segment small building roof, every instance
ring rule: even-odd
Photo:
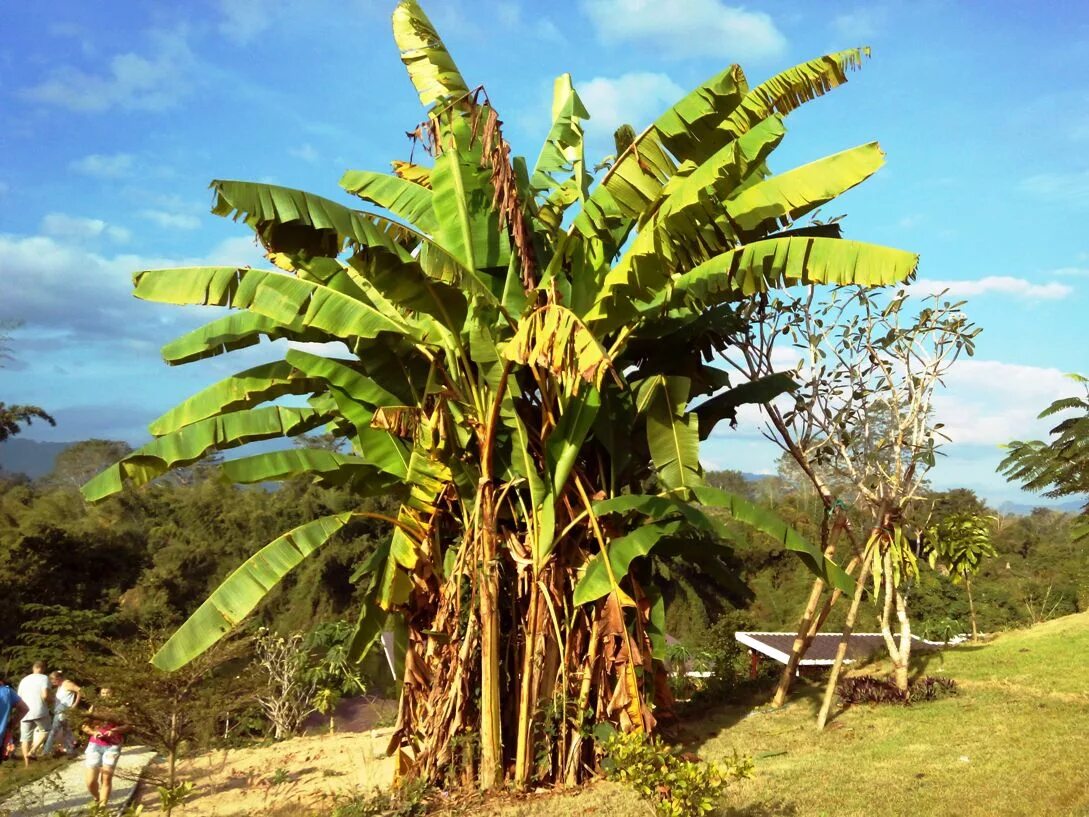
[[[783,664],[788,662],[796,635],[792,632],[736,632],[736,640],[753,650]],[[843,637],[842,633],[819,633],[814,636],[810,646],[800,662],[800,666],[829,666],[833,664],[838,646]],[[853,663],[867,658],[886,647],[881,633],[851,633],[844,663]],[[945,646],[940,642],[932,642],[912,635],[912,650],[925,652]]]

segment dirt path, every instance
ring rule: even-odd
[[[389,788],[393,778],[393,759],[384,755],[392,730],[388,728],[367,733],[323,735],[296,738],[269,744],[211,751],[181,760],[178,767],[179,779],[195,783],[195,792],[181,810],[188,817],[274,817],[327,812],[341,799]],[[157,814],[159,809],[158,794],[149,787],[136,795],[146,814]]]
[[[90,804],[90,798],[85,786],[85,772],[83,762],[79,759],[23,787],[0,805],[0,817],[43,817],[62,810],[84,808]],[[114,779],[110,804],[116,813],[120,813],[135,791],[136,783],[141,773],[154,756],[154,751],[146,747],[136,746],[126,748],[122,751]]]

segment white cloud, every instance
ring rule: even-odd
[[[69,169],[82,174],[98,178],[109,179],[123,178],[131,174],[134,168],[135,159],[133,155],[125,153],[117,153],[113,154],[91,154],[69,163]]]
[[[758,60],[779,57],[786,49],[786,39],[768,14],[725,4],[719,0],[583,0],[582,7],[596,29],[599,39],[607,43],[636,43],[652,47],[656,53],[669,58],[710,57],[735,61]]]
[[[998,446],[1016,439],[1043,439],[1055,420],[1039,420],[1036,415],[1055,400],[1073,393],[1072,382],[1058,369],[983,360],[963,359],[956,362],[945,378],[945,388],[937,391],[934,398],[935,420],[946,424],[943,430],[954,444]],[[995,451],[995,462],[1001,455],[1001,451]]]
[[[310,143],[306,143],[298,147],[289,149],[288,151],[289,155],[300,159],[309,163],[316,163],[320,158],[320,154]]]
[[[139,216],[152,222],[161,227],[169,229],[193,230],[200,228],[201,220],[195,215],[151,209],[144,209],[139,212]]]
[[[638,72],[625,74],[616,78],[598,77],[577,85],[577,90],[592,118],[586,125],[589,135],[603,138],[611,135],[618,126],[627,123],[632,124],[637,132],[654,120],[660,113],[684,95],[684,90],[663,73]]]
[[[1064,298],[1073,293],[1073,287],[1058,282],[1034,283],[1025,279],[1008,276],[987,276],[979,279],[969,280],[944,280],[920,279],[908,286],[908,290],[914,295],[934,295],[946,290],[951,297],[969,297],[993,293],[1011,295],[1032,300],[1052,300]]]
[[[66,65],[57,66],[46,79],[34,86],[22,90],[21,95],[28,99],[78,112],[96,113],[114,109],[160,111],[170,107],[189,91],[188,76],[195,62],[187,43],[184,29],[170,32],[153,32],[150,36],[149,56],[128,52],[113,56],[101,72],[91,73]]]
[[[264,0],[219,0],[219,7],[222,18],[218,27],[220,33],[232,41],[242,45],[247,45],[258,35],[267,30],[272,22],[274,5]]]
[[[1084,277],[1089,276],[1089,268],[1079,267],[1063,267],[1051,271],[1051,274],[1066,277]]]
[[[131,238],[131,233],[126,229],[111,225],[102,220],[75,216],[56,212],[47,214],[41,221],[41,232],[46,235],[56,237],[69,241],[85,241],[101,237],[105,237],[122,244]]]
[[[1062,199],[1077,203],[1089,202],[1089,170],[1067,173],[1045,173],[1033,175],[1022,180],[1019,187],[1024,191],[1039,196],[1054,199]]]
[[[175,333],[175,327],[210,319],[208,308],[196,307],[183,308],[141,302],[132,298],[132,273],[136,270],[224,264],[257,265],[262,257],[250,238],[234,238],[221,242],[203,256],[180,258],[144,256],[129,253],[109,254],[96,251],[70,237],[47,235],[16,235],[0,233],[0,267],[4,272],[6,294],[0,306],[0,319],[12,318],[25,321],[24,336],[60,335],[81,340],[108,337],[157,339]]]

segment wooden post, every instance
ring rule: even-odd
[[[755,649],[750,649],[750,669],[749,678],[751,681],[756,679],[758,676],[760,661],[760,655]]]

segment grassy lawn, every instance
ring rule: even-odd
[[[0,801],[7,799],[20,787],[37,779],[63,766],[70,761],[65,758],[55,758],[33,761],[29,767],[24,767],[21,757],[16,760],[6,761],[0,766]]]
[[[856,707],[837,714],[822,735],[814,727],[822,689],[816,684],[802,684],[788,705],[778,712],[726,705],[687,727],[693,749],[706,759],[729,757],[735,749],[756,759],[756,777],[734,785],[724,812],[727,817],[754,817],[758,815],[849,816],[951,815],[970,817],[1089,815],[1089,780],[1085,753],[1089,746],[1089,677],[1085,671],[1089,652],[1089,614],[1079,614],[999,637],[989,644],[952,649],[928,660],[925,672],[955,678],[961,686],[961,696],[910,707]],[[653,813],[619,787],[598,785],[583,794],[512,804],[495,812],[509,817],[593,814],[605,817]]]

